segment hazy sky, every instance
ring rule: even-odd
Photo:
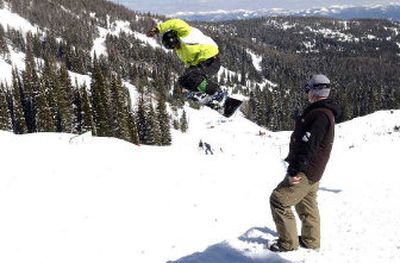
[[[164,14],[173,14],[180,11],[207,11],[219,9],[229,10],[236,9],[248,9],[253,10],[261,8],[274,8],[276,7],[288,9],[299,9],[335,5],[361,5],[378,4],[395,2],[399,4],[400,0],[352,0],[348,1],[338,0],[285,0],[287,1],[281,0],[110,0],[110,1],[124,5],[136,11],[149,11],[153,13]]]

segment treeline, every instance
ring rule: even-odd
[[[229,63],[228,68],[238,72],[244,72],[246,80],[240,83],[247,83],[242,92],[249,95],[250,101],[242,108],[246,117],[261,125],[273,130],[285,130],[293,128],[293,118],[304,108],[307,101],[302,88],[311,74],[320,73],[326,74],[333,83],[333,89],[332,96],[339,101],[344,113],[341,120],[347,120],[383,109],[400,109],[400,103],[400,64],[400,47],[395,43],[400,43],[400,23],[381,20],[361,20],[343,21],[334,19],[322,18],[277,17],[248,20],[214,23],[202,25],[209,31],[217,34],[222,45],[224,57],[228,57]],[[255,72],[248,55],[246,49],[251,50],[262,57],[261,72]],[[259,87],[260,79],[267,79],[278,85],[277,87]],[[231,49],[229,43],[234,43],[238,46]]]
[[[89,88],[85,84],[79,85],[77,81],[73,86],[66,65],[63,61],[57,62],[51,57],[46,57],[41,64],[42,70],[37,68],[37,60],[34,56],[31,43],[28,38],[26,50],[25,69],[22,73],[17,68],[13,69],[11,86],[2,83],[0,89],[0,130],[11,130],[17,134],[40,132],[63,132],[80,134],[90,131],[97,136],[116,137],[137,144],[141,143],[152,145],[171,145],[171,118],[167,111],[165,97],[161,92],[155,96],[149,92],[148,88],[141,88],[137,99],[138,108],[134,111],[129,91],[123,84],[121,78],[118,74],[109,74],[101,67],[100,60],[95,56],[92,63],[92,80]]]
[[[115,20],[130,21],[132,30],[140,32],[144,32],[154,23],[153,18],[161,18],[155,15],[147,15],[132,11],[125,7],[106,0],[88,0],[82,1],[60,0],[0,0],[0,6],[3,2],[8,4],[13,12],[17,13],[28,20],[34,25],[38,25],[42,29],[46,29],[47,33],[53,34],[74,46],[89,50],[92,48],[94,38],[98,36],[98,26],[108,28]]]

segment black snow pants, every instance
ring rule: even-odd
[[[197,91],[204,92],[207,94],[211,95],[220,90],[220,88],[216,81],[211,78],[217,74],[221,66],[220,58],[217,56],[211,58],[203,62],[196,66],[192,66],[186,69],[182,76],[180,76],[178,82],[181,87],[190,91]],[[205,90],[202,89],[205,88]]]

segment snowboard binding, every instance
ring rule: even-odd
[[[214,95],[209,95],[205,93],[191,91],[187,93],[187,98],[191,100],[196,101],[203,105],[208,107],[218,112],[222,115],[228,118],[232,116],[242,103],[242,101],[229,97],[226,92],[220,90],[213,94]]]

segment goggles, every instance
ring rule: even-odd
[[[305,92],[308,93],[309,93],[310,90],[316,90],[329,89],[330,87],[330,85],[328,84],[315,84],[311,85],[307,83],[304,87]]]

